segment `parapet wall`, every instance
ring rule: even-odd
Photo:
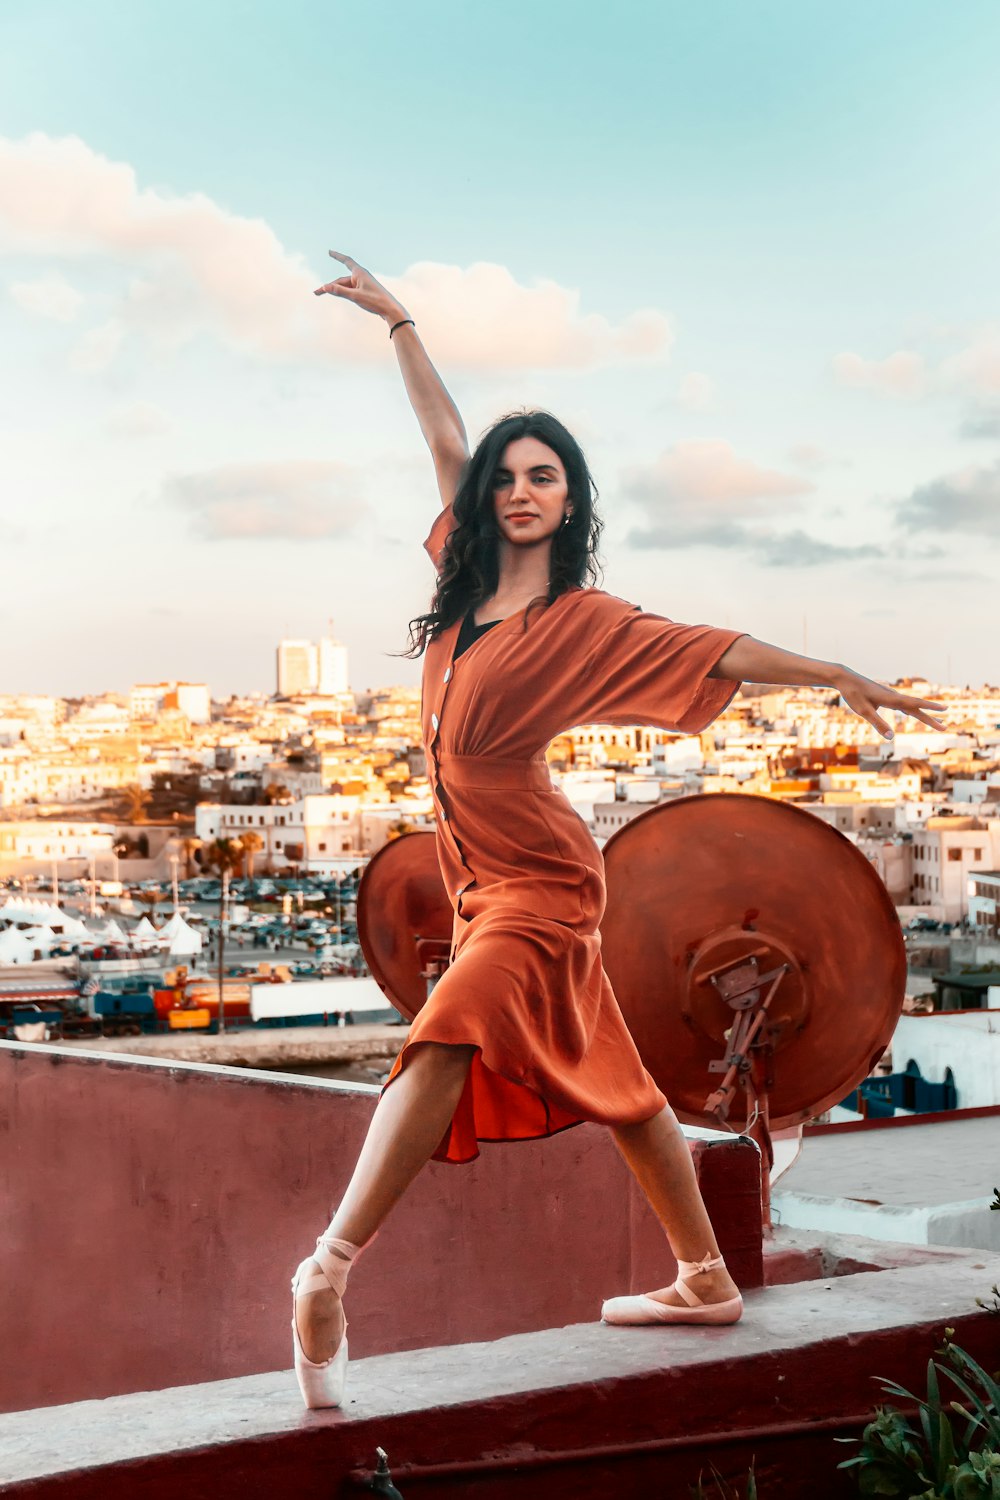
[[[257,1373],[291,1366],[289,1276],[326,1224],[349,1177],[378,1095],[372,1087],[0,1041],[0,1187],[5,1207],[0,1227],[0,1327],[17,1358],[0,1362],[0,1410],[10,1411]],[[481,1159],[465,1168],[431,1163],[361,1261],[350,1283],[351,1358],[488,1339],[597,1319],[601,1298],[668,1282],[674,1266],[661,1231],[604,1128],[585,1124],[546,1141],[484,1147]],[[758,1150],[743,1137],[692,1140],[699,1178],[728,1263],[744,1288],[762,1285]]]

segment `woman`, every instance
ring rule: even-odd
[[[433,458],[444,508],[425,544],[440,572],[431,610],[411,624],[413,651],[424,655],[423,728],[436,811],[440,866],[455,914],[452,962],[417,1018],[383,1092],[350,1184],[331,1224],[293,1278],[293,1334],[297,1375],[307,1407],[340,1404],[348,1355],[341,1301],[351,1264],[428,1159],[464,1162],[478,1154],[478,1141],[542,1137],[585,1120],[606,1123],[659,1218],[679,1267],[673,1286],[604,1303],[603,1320],[618,1323],[731,1323],[740,1318],[743,1300],[724,1266],[677,1120],[638,1056],[601,965],[598,926],[605,902],[601,857],[582,822],[549,780],[543,751],[554,735],[584,721],[645,723],[673,730],[700,731],[722,711],[743,681],[828,685],[882,734],[892,735],[879,706],[937,725],[926,711],[943,706],[897,693],[845,668],[795,655],[731,630],[674,624],[592,587],[600,524],[593,511],[593,484],[580,448],[556,418],[540,411],[504,417],[487,433],[470,459],[462,419],[432,366],[407,311],[372,275],[347,256],[330,252],[349,272],[316,290],[348,301],[386,321],[409,397]]]

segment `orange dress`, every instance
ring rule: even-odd
[[[594,588],[577,588],[527,617],[521,612],[497,624],[453,662],[460,621],[428,644],[423,671],[422,726],[436,811],[439,864],[454,913],[452,961],[414,1021],[386,1084],[388,1088],[421,1043],[466,1044],[477,1048],[460,1103],[434,1158],[462,1164],[478,1156],[478,1142],[538,1138],[588,1120],[613,1125],[643,1122],[664,1108],[665,1098],[641,1062],[601,963],[600,922],[606,901],[602,857],[582,819],[551,781],[543,753],[551,739],[580,723],[642,724],[693,733],[709,725],[733,698],[739,684],[707,675],[741,631],[677,624]],[[425,546],[435,562],[454,523],[448,507],[439,517]]]

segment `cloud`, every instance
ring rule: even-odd
[[[356,477],[348,467],[334,462],[305,460],[233,464],[198,473],[170,476],[163,485],[161,501],[190,513],[194,530],[209,540],[287,539],[312,541],[348,535],[369,509],[356,498]]]
[[[886,553],[882,547],[872,544],[849,545],[830,543],[799,530],[783,534],[766,528],[754,528],[741,525],[681,526],[632,531],[626,538],[626,543],[637,548],[674,550],[700,546],[728,550],[739,550],[755,556],[765,566],[777,568],[806,568],[850,561],[860,561],[884,557]]]
[[[465,269],[426,261],[411,266],[400,278],[385,278],[387,285],[412,314],[440,361],[482,368],[585,368],[633,360],[645,360],[665,355],[673,339],[670,322],[662,313],[649,309],[633,312],[617,327],[599,314],[581,314],[578,293],[545,279],[528,288],[518,283],[504,266],[478,262]]]
[[[872,389],[897,397],[915,397],[923,394],[926,384],[926,370],[922,356],[911,351],[898,351],[879,361],[867,360],[853,352],[842,352],[833,359],[833,371],[839,384],[858,389]]]
[[[976,440],[981,439],[1000,439],[1000,408],[978,407],[968,412],[960,425],[958,435],[963,438]]]
[[[54,138],[35,132],[19,140],[0,138],[0,243],[22,252],[73,258],[100,255],[121,265],[127,277],[115,315],[123,328],[169,347],[208,333],[241,350],[272,360],[386,361],[385,330],[380,321],[333,297],[315,298],[312,290],[344,269],[318,252],[312,271],[302,256],[287,250],[264,220],[236,215],[203,193],[175,194],[139,186],[132,166],[103,157],[77,137]],[[382,278],[412,313],[438,358],[469,369],[582,368],[665,357],[672,339],[669,319],[657,309],[638,309],[616,323],[597,313],[582,313],[579,293],[546,279],[524,286],[503,266],[480,262],[467,267],[420,261],[397,277]]]
[[[172,423],[166,412],[155,404],[143,401],[135,401],[130,404],[112,411],[105,420],[105,430],[113,436],[126,437],[138,437],[162,434],[170,430]]]
[[[827,541],[799,529],[781,533],[765,522],[776,510],[783,515],[814,486],[803,478],[761,466],[736,454],[728,442],[680,442],[649,465],[624,472],[622,494],[645,511],[647,525],[633,528],[625,543],[638,548],[673,550],[696,547],[746,551],[767,567],[804,568],[883,557],[884,549],[872,543],[852,544]]]
[[[651,521],[666,520],[697,524],[708,518],[719,521],[770,512],[777,502],[808,493],[814,486],[800,477],[768,469],[738,455],[728,442],[717,440],[679,442],[661,454],[652,464],[632,467],[622,474],[623,495],[641,506]]]
[[[868,543],[853,545],[833,543],[811,536],[800,530],[789,533],[756,534],[748,538],[749,545],[759,554],[761,561],[772,567],[810,567],[832,563],[879,558],[885,556],[885,550],[880,546]]]
[[[61,322],[71,322],[76,318],[85,298],[61,275],[53,273],[31,281],[11,283],[9,293],[14,302],[23,309],[39,316]]]
[[[971,342],[957,353],[944,361],[941,367],[941,374],[945,382],[976,394],[989,396],[1000,393],[1000,326],[986,325],[975,333]]]
[[[939,477],[914,489],[910,495],[897,506],[896,522],[906,530],[951,533],[958,531],[975,533],[986,539],[1000,539],[1000,459],[988,466],[970,466]]]

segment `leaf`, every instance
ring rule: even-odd
[[[975,1411],[969,1417],[979,1426],[983,1427],[993,1442],[1000,1442],[1000,1413],[992,1398],[985,1401],[975,1389],[954,1369],[944,1371],[953,1383],[968,1399]],[[990,1386],[1000,1398],[1000,1392],[995,1384],[969,1356],[965,1356],[977,1378],[986,1386],[988,1395]]]
[[[943,1489],[946,1483],[949,1470],[953,1468],[955,1461],[955,1446],[952,1426],[947,1416],[941,1414],[939,1419],[937,1447],[934,1454],[937,1484]]]

